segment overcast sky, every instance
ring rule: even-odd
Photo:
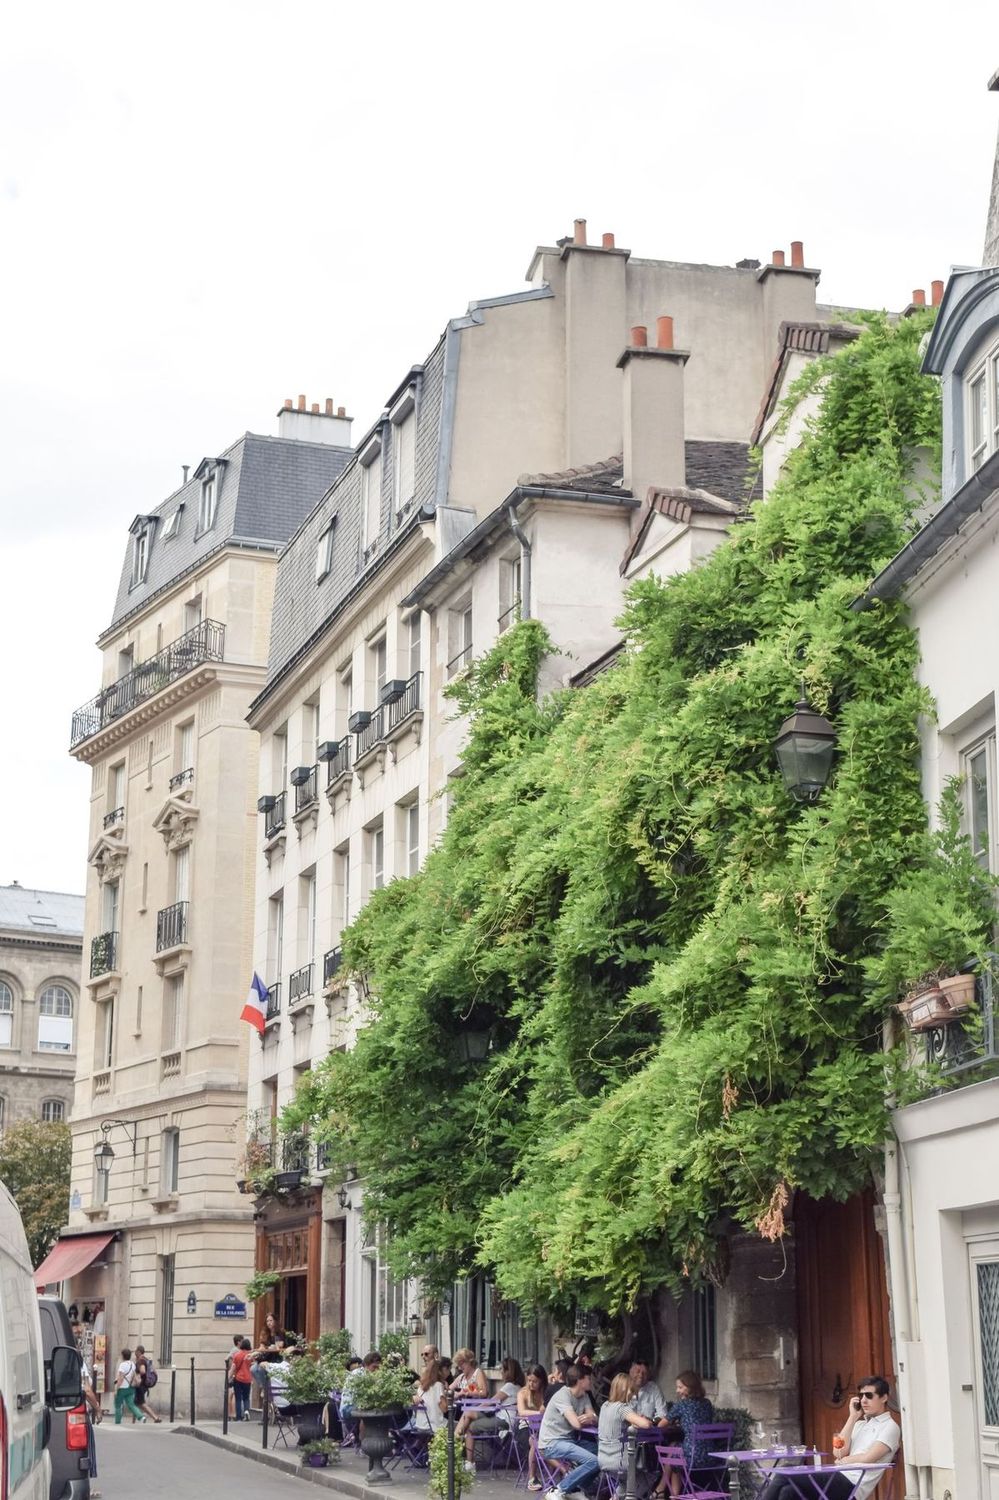
[[[56,3],[6,8],[0,62],[0,365],[3,687],[1,881],[64,890],[84,890],[89,772],[67,756],[70,714],[100,687],[96,635],[109,621],[129,522],[177,487],[182,465],[223,449],[245,429],[271,433],[284,396],[332,397],[355,417],[355,437],[375,418],[388,392],[471,299],[520,289],[533,247],[568,233],[577,215],[642,256],[727,264],[803,239],[808,264],[823,268],[819,300],[896,308],[954,264],[980,262],[999,102],[985,87],[999,63],[995,0],[958,0],[950,5],[813,0],[794,6],[711,0],[646,4],[345,3],[208,0],[166,6]]]

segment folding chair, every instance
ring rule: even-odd
[[[529,1415],[521,1420],[528,1426],[530,1449],[534,1457],[536,1472],[542,1483],[542,1488],[544,1492],[558,1486],[559,1481],[568,1470],[565,1464],[558,1460],[546,1460],[539,1449],[538,1438],[543,1418],[543,1413]]]
[[[272,1383],[269,1374],[265,1374],[261,1383],[263,1398],[269,1405],[269,1415],[275,1426],[275,1438],[271,1446],[276,1448],[279,1439],[288,1447],[288,1433],[297,1434],[294,1419],[296,1409]]]
[[[708,1456],[714,1451],[725,1451],[731,1448],[735,1424],[722,1422],[695,1424],[691,1429],[691,1443],[695,1453],[702,1452]],[[695,1464],[690,1467],[689,1479],[695,1490],[725,1488],[726,1469],[724,1461],[710,1460],[705,1463]]]
[[[429,1447],[433,1434],[429,1427],[401,1425],[392,1430],[397,1443],[397,1450],[386,1462],[386,1467],[394,1467],[404,1460],[407,1471],[429,1468]],[[421,1401],[414,1406],[411,1413],[414,1424],[419,1413],[425,1411],[425,1404]]]
[[[703,1488],[693,1483],[683,1447],[678,1445],[665,1445],[655,1444],[655,1452],[662,1470],[675,1469],[681,1474],[681,1496],[692,1496],[699,1500],[728,1500],[728,1492],[724,1490]]]

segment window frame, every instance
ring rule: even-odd
[[[163,1130],[161,1140],[161,1191],[164,1197],[179,1194],[180,1140],[182,1131],[176,1126],[168,1126]]]
[[[15,994],[13,986],[8,983],[6,979],[1,979],[0,984],[0,1002],[2,1002],[4,991],[9,999],[9,1005],[0,1004],[0,1022],[5,1017],[9,1018],[6,1041],[0,1039],[0,1051],[12,1050],[15,1046],[14,1027],[15,1003]]]
[[[43,1123],[65,1123],[65,1101],[58,1098],[48,1098],[42,1100],[41,1109],[41,1119]],[[46,1111],[57,1111],[51,1114]]]
[[[972,854],[981,867],[988,872],[995,873],[999,868],[999,783],[997,771],[996,728],[992,725],[979,733],[960,748],[959,761],[963,783],[964,817],[965,831],[970,841]],[[972,762],[984,754],[985,760],[985,846],[979,850],[976,840],[976,814]]]
[[[36,1039],[36,1050],[40,1052],[51,1052],[66,1055],[74,1051],[74,1035],[75,1003],[73,995],[66,985],[58,981],[45,983],[38,996],[38,1023]],[[64,1042],[50,1040],[42,1041],[42,1018],[57,1022],[68,1022],[68,1040]],[[52,1010],[44,1008],[46,999],[58,992],[60,997],[64,997],[69,1009]]]
[[[380,437],[367,446],[359,457],[360,474],[360,493],[362,554],[366,557],[373,551],[380,537],[381,525],[381,507],[383,472],[382,444]]]
[[[146,580],[148,572],[152,527],[149,523],[137,529],[133,535],[132,564],[130,590],[141,586]]]
[[[202,479],[199,494],[198,526],[196,535],[200,537],[213,529],[217,517],[218,503],[218,473],[214,468]]]
[[[975,362],[963,382],[966,426],[966,449],[969,473],[975,473],[988,457],[999,450],[999,340],[994,340]],[[975,395],[981,387],[981,399]]]
[[[316,583],[320,584],[328,577],[332,570],[333,552],[333,541],[336,517],[334,517],[319,535],[316,551]]]
[[[411,396],[392,413],[391,421],[393,434],[392,455],[393,464],[392,479],[392,510],[397,521],[415,499],[416,483],[416,461],[417,431],[415,399]]]
[[[178,535],[181,516],[184,506],[181,501],[165,519],[161,533],[161,540],[166,541],[173,539]]]

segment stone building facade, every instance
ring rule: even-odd
[[[68,1120],[72,1104],[80,997],[84,904],[83,896],[24,888],[15,882],[0,888],[0,1129],[22,1120]]]

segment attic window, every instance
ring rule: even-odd
[[[145,524],[135,531],[133,535],[132,570],[130,587],[134,588],[145,581],[148,568],[150,546],[152,534],[152,528],[151,524]]]
[[[211,529],[215,522],[217,507],[217,474],[213,471],[202,480],[199,505],[199,514],[198,531],[199,535]]]
[[[328,576],[332,568],[333,546],[333,537],[335,522],[335,517],[325,528],[320,535],[317,543],[316,560],[316,580],[319,584]]]
[[[53,917],[47,915],[29,914],[29,921],[36,926],[50,928],[54,928],[58,925]]]
[[[161,534],[162,541],[171,539],[177,535],[183,507],[181,502],[175,509],[165,520]]]

